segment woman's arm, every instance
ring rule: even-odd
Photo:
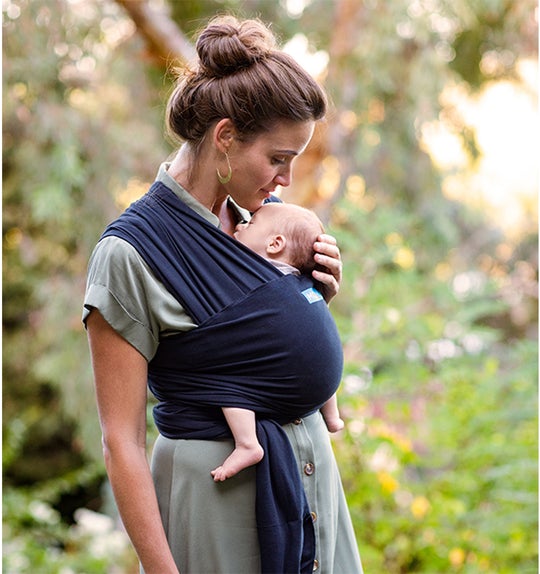
[[[342,279],[342,265],[339,247],[335,238],[327,234],[323,234],[318,237],[318,241],[314,245],[315,255],[315,259],[318,264],[326,268],[326,272],[317,269],[312,272],[313,278],[321,284],[322,289],[322,293],[327,303],[338,293],[340,284]]]
[[[178,574],[163,528],[154,487],[146,455],[146,435],[147,363],[145,358],[109,325],[95,308],[87,319],[87,325],[95,382],[98,410],[103,436],[103,446],[106,468],[122,520],[141,562],[146,574]]]

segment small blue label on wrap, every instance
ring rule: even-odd
[[[313,287],[311,287],[301,292],[302,294],[307,300],[310,304],[323,300],[323,296],[322,295],[318,290]]]

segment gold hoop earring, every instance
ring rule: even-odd
[[[230,162],[229,157],[227,152],[225,152],[225,155],[228,167],[228,172],[226,176],[222,176],[219,171],[219,168],[216,168],[217,175],[218,179],[221,184],[225,184],[229,183],[232,177],[232,168]]]

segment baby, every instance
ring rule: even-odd
[[[234,235],[236,239],[260,255],[268,259],[285,274],[305,274],[310,276],[315,266],[313,245],[318,235],[324,232],[323,225],[314,213],[297,205],[281,203],[267,203],[256,211],[249,222],[238,224]],[[235,441],[235,448],[222,465],[210,472],[215,481],[223,481],[233,476],[243,469],[259,462],[264,455],[263,449],[259,443],[256,434],[255,412],[243,408],[223,407],[223,412]],[[344,423],[338,411],[336,395],[334,395],[320,408],[329,432],[336,432],[344,428]]]

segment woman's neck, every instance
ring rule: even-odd
[[[192,156],[184,144],[171,162],[168,172],[187,192],[219,218],[223,231],[232,236],[237,222],[236,214],[227,201],[228,196],[219,185],[213,169],[205,169],[205,162],[202,158],[197,161],[197,169],[192,169]]]
[[[208,183],[212,181],[207,175],[204,158],[198,158],[195,166],[192,153],[188,150],[185,144],[180,149],[172,161],[168,171],[169,175],[175,179],[182,187],[200,203],[214,213],[214,206],[218,199],[218,190],[217,179],[214,185]]]
[[[215,215],[217,215],[220,221],[221,225],[221,230],[231,236],[233,236],[236,226],[238,223],[238,217],[237,213],[227,200],[224,200],[220,205],[218,211],[213,211]]]

